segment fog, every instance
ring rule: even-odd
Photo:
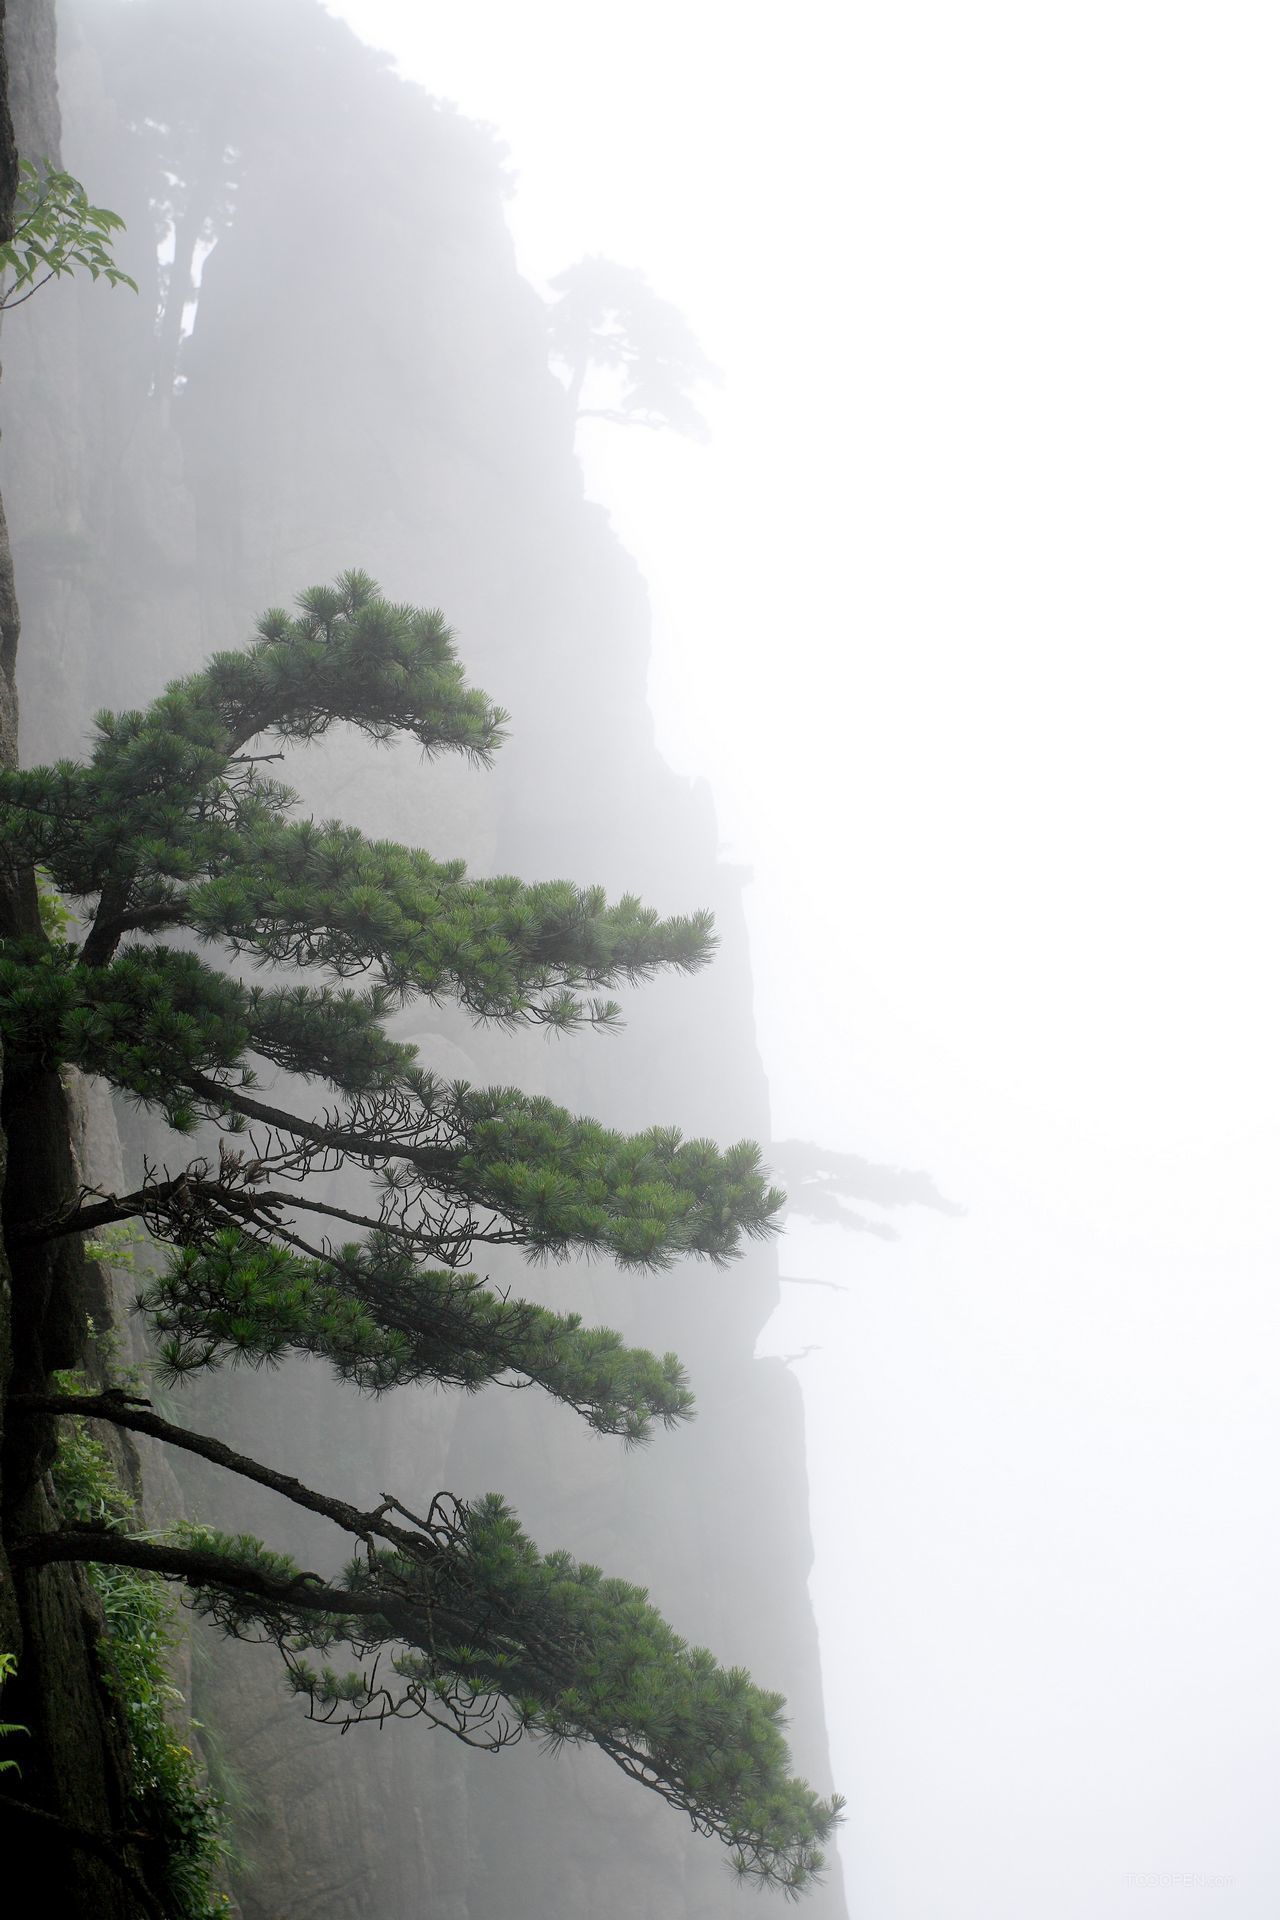
[[[770,1140],[773,1128],[756,1039],[742,868],[721,857],[710,789],[662,760],[647,700],[651,615],[643,576],[602,509],[584,497],[571,400],[548,366],[547,306],[516,270],[496,140],[394,73],[311,0],[60,0],[57,98],[48,7],[9,40],[21,148],[60,156],[125,222],[117,257],[138,298],[75,282],[36,327],[7,328],[1,480],[21,601],[21,751],[34,764],[81,752],[94,710],[141,704],[216,648],[245,642],[262,610],[356,562],[398,597],[448,610],[468,677],[510,707],[513,725],[492,772],[338,734],[316,751],[290,747],[283,770],[312,814],[465,858],[477,874],[577,875],[675,914],[710,907],[723,939],[715,967],[626,994],[628,1031],[612,1037],[502,1030],[424,996],[396,1014],[396,1031],[449,1079],[522,1088],[629,1131],[674,1119],[694,1138]],[[645,1587],[679,1635],[786,1697],[791,1765],[822,1794],[832,1787],[815,1622],[807,1587],[812,1551],[799,1364],[755,1349],[782,1294],[775,1241],[756,1243],[726,1271],[700,1260],[625,1280],[605,1262],[530,1267],[512,1246],[485,1249],[486,1280],[618,1328],[626,1342],[679,1355],[696,1387],[696,1422],[633,1450],[591,1432],[551,1394],[440,1391],[427,1384],[363,1398],[303,1357],[264,1372],[228,1366],[181,1393],[182,1418],[295,1474],[366,1500],[402,1488],[421,1512],[437,1490],[508,1498],[534,1540]],[[736,1915],[743,1901],[723,1851],[588,1747],[548,1758],[530,1738],[492,1766],[413,1718],[354,1742],[307,1723],[270,1654],[204,1634],[183,1677],[194,1719],[173,1727],[233,1806],[236,1850],[227,1872],[242,1919],[393,1920],[427,1910],[445,1920],[625,1913],[641,1920]],[[149,1533],[183,1516],[237,1533],[250,1526],[315,1569],[336,1567],[331,1530],[263,1490],[152,1456],[143,1470]],[[194,1149],[101,1084],[86,1093],[80,1163],[92,1188],[123,1195]],[[808,1204],[840,1192],[850,1163],[822,1142],[809,1176]],[[846,1908],[837,1860],[807,1907],[815,1920],[838,1920]],[[882,1199],[902,1185],[864,1154],[852,1164]],[[334,1174],[322,1204],[369,1205]],[[136,1284],[124,1277],[115,1306],[123,1343]],[[96,1328],[113,1318],[104,1283],[89,1305]],[[315,1109],[314,1090],[293,1082],[279,1094]]]
[[[337,742],[288,760],[309,807],[493,871],[633,888],[666,914],[713,907],[723,942],[713,969],[630,993],[617,1039],[501,1034],[419,1001],[396,1024],[445,1075],[522,1085],[617,1125],[762,1138],[793,1196],[785,1236],[722,1273],[694,1263],[645,1279],[495,1261],[494,1278],[687,1362],[701,1418],[628,1454],[530,1393],[353,1395],[299,1358],[268,1379],[227,1370],[194,1394],[194,1421],[350,1498],[500,1488],[538,1539],[644,1583],[679,1631],[789,1696],[796,1768],[849,1798],[842,1867],[808,1904],[814,1919],[1077,1920],[1276,1911],[1280,1869],[1270,1831],[1277,1761],[1275,1453],[1277,1033],[1274,469],[1277,399],[1275,24],[1261,7],[886,5],[757,9],[481,1],[449,10],[383,0],[293,0],[60,0],[64,162],[129,223],[118,255],[141,296],[73,283],[5,322],[2,475],[20,599],[23,750],[29,762],[79,752],[92,710],[141,703],[307,584],[359,564],[396,597],[444,607],[469,675],[514,715],[492,774]],[[745,1911],[715,1848],[592,1754],[483,1760],[409,1725],[361,1743],[305,1727],[268,1659],[216,1642],[192,1664],[194,1711],[238,1777],[243,1920],[360,1920],[722,1916]],[[696,390],[708,440],[612,421],[607,374],[575,404],[547,369],[547,300],[562,269],[595,253],[645,274],[724,375]],[[332,1546],[269,1504],[149,1466],[150,1525],[188,1512],[332,1565]],[[101,1095],[84,1141],[93,1183],[121,1193],[178,1145]],[[47,16],[10,8],[24,149],[57,145]],[[363,55],[337,19],[389,50],[445,112]]]
[[[897,1239],[792,1219],[782,1271],[836,1285],[790,1288],[764,1339],[804,1383],[818,1556],[814,1575],[835,1777],[852,1804],[842,1844],[851,1911],[866,1918],[1273,1913],[1280,1890],[1271,1814],[1278,1763],[1275,1502],[1277,995],[1274,523],[1277,503],[1276,24],[1268,7],[864,5],[853,9],[491,4],[449,9],[348,0],[336,10],[428,88],[499,128],[512,153],[511,227],[523,271],[538,285],[589,251],[638,267],[685,312],[726,383],[704,394],[711,444],[584,421],[578,442],[589,485],[645,568],[658,624],[651,693],[667,755],[712,785],[726,857],[746,865],[756,1008],[778,1135],[929,1174],[964,1217],[915,1206],[877,1215]]]

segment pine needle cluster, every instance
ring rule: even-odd
[[[0,774],[0,861],[44,876],[76,909],[0,947],[0,1026],[8,1073],[54,1073],[72,1064],[159,1112],[180,1133],[211,1122],[223,1135],[217,1155],[29,1226],[15,1245],[141,1219],[169,1253],[141,1296],[169,1377],[232,1362],[268,1367],[293,1351],[325,1360],[340,1377],[372,1393],[424,1381],[455,1387],[539,1386],[600,1432],[633,1444],[690,1416],[693,1396],[677,1357],[628,1348],[617,1333],[495,1290],[474,1268],[488,1246],[514,1246],[533,1259],[585,1254],[652,1271],[689,1255],[724,1263],[774,1227],[781,1200],[750,1141],[724,1148],[665,1127],[624,1135],[520,1090],[439,1080],[385,1027],[410,998],[455,1002],[477,1021],[568,1030],[618,1022],[612,990],[707,964],[716,943],[707,913],[663,918],[630,895],[611,903],[600,888],[470,876],[461,863],[298,815],[296,795],[267,772],[282,742],[314,742],[341,723],[380,743],[396,735],[485,764],[500,742],[506,715],[466,683],[441,614],[386,602],[367,575],[352,572],[263,617],[252,645],[174,683],[145,711],[100,714],[86,760]],[[228,1630],[275,1637],[313,1707],[387,1711],[382,1683],[312,1673],[305,1650],[342,1643],[375,1660],[384,1645],[406,1701],[477,1745],[495,1728],[593,1745],[731,1847],[740,1871],[795,1892],[812,1878],[836,1810],[788,1776],[779,1700],[680,1641],[639,1591],[559,1554],[541,1557],[497,1496],[408,1528],[349,1508],[107,1395],[98,1412],[199,1452],[336,1518],[364,1543],[341,1587],[328,1589],[256,1542],[201,1535],[194,1546],[55,1535],[27,1545],[28,1558],[114,1558],[184,1579]],[[278,1105],[261,1080],[281,1071],[318,1087],[314,1109]],[[342,1206],[317,1177],[348,1165],[364,1170],[364,1200]],[[227,968],[243,959],[299,978],[252,985]]]

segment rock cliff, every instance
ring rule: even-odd
[[[644,583],[601,509],[584,498],[568,403],[548,369],[542,303],[518,277],[504,220],[504,157],[494,138],[397,78],[312,0],[70,0],[60,9],[65,163],[130,224],[121,255],[143,297],[65,286],[41,336],[5,330],[3,474],[26,630],[20,668],[25,759],[73,751],[94,708],[137,704],[214,648],[241,642],[259,611],[348,566],[363,566],[395,597],[445,608],[472,679],[512,711],[512,736],[492,774],[423,765],[407,754],[340,745],[285,769],[316,810],[496,871],[601,882],[670,911],[714,907],[723,948],[712,970],[630,994],[619,1039],[493,1035],[419,1005],[399,1027],[446,1074],[525,1085],[621,1126],[676,1121],[692,1134],[769,1138],[768,1091],[753,1037],[751,983],[738,877],[719,864],[713,802],[658,757],[646,700],[648,612]],[[495,1389],[471,1401],[423,1392],[365,1402],[301,1363],[267,1376],[224,1374],[184,1399],[185,1415],[347,1496],[502,1490],[535,1537],[644,1583],[678,1630],[788,1695],[798,1770],[829,1787],[816,1637],[805,1585],[811,1558],[800,1389],[782,1363],[752,1357],[778,1293],[776,1256],[764,1248],[726,1274],[695,1268],[641,1281],[585,1266],[536,1272],[495,1262],[494,1276],[685,1360],[699,1399],[697,1423],[635,1454],[592,1436],[566,1410]],[[593,1755],[481,1757],[409,1723],[339,1741],[285,1701],[273,1657],[218,1643],[203,1648],[193,1682],[241,1810],[240,1900],[248,1920],[396,1920],[424,1911],[448,1920],[597,1914],[730,1916],[744,1908],[717,1852]],[[191,1508],[334,1566],[342,1549],[255,1493],[234,1500],[183,1468]],[[149,1123],[121,1116],[126,1153],[164,1159],[168,1145]],[[843,1914],[838,1868],[808,1905],[817,1920]]]

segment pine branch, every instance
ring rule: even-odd
[[[91,928],[81,949],[81,964],[88,968],[104,967],[110,960],[121,936],[114,930],[127,909],[132,879],[131,875],[113,877],[103,886]]]
[[[205,1112],[229,1134],[255,1127],[253,1158],[233,1147],[120,1195],[86,1189],[52,1217],[10,1223],[28,1246],[140,1217],[171,1249],[165,1269],[147,1275],[144,1299],[170,1373],[310,1353],[372,1392],[426,1378],[462,1387],[539,1384],[603,1431],[632,1441],[688,1415],[692,1403],[678,1359],[625,1348],[618,1334],[486,1288],[461,1266],[474,1244],[519,1244],[531,1259],[601,1251],[621,1265],[660,1270],[687,1253],[723,1262],[774,1228],[781,1204],[750,1141],[723,1148],[664,1127],[626,1135],[517,1089],[438,1081],[384,1027],[403,998],[456,999],[477,1021],[608,1026],[618,1011],[594,991],[704,964],[715,945],[709,914],[662,919],[633,896],[610,902],[603,889],[469,877],[463,867],[332,824],[284,819],[297,797],[256,767],[280,742],[309,742],[347,721],[376,743],[398,735],[484,763],[499,742],[504,715],[465,683],[441,615],[386,603],[366,576],[351,573],[262,618],[256,643],[171,686],[144,711],[101,715],[91,761],[0,773],[0,866],[42,866],[68,898],[96,905],[81,949],[61,930],[0,942],[0,1025],[8,1065],[37,1077],[75,1064],[189,1131]],[[352,1719],[413,1710],[465,1740],[495,1748],[533,1728],[551,1743],[590,1742],[739,1853],[739,1869],[792,1891],[814,1872],[837,1809],[788,1776],[780,1701],[680,1640],[636,1589],[562,1553],[541,1556],[496,1495],[466,1507],[438,1498],[424,1522],[392,1499],[366,1513],[120,1394],[34,1396],[19,1409],[25,1419],[103,1419],[189,1451],[336,1524],[363,1547],[341,1576],[325,1581],[254,1540],[198,1530],[165,1542],[79,1524],[17,1543],[14,1565],[102,1561],[185,1583],[197,1607],[233,1635],[277,1642],[313,1711]],[[185,949],[134,937],[179,924],[233,956],[325,970],[326,985],[253,989]],[[266,1063],[332,1089],[301,1115],[257,1094],[254,1070]],[[311,1197],[298,1183],[346,1164],[376,1178],[351,1207]],[[374,1664],[369,1673],[311,1672],[301,1655],[341,1645]],[[656,416],[654,377],[623,398],[627,425]],[[399,1698],[373,1679],[385,1648]],[[363,1234],[335,1246],[327,1230],[338,1222]]]
[[[279,1192],[234,1186],[223,1180],[208,1180],[191,1167],[176,1177],[144,1186],[124,1196],[107,1196],[92,1206],[81,1206],[52,1220],[12,1232],[8,1240],[13,1247],[34,1246],[76,1234],[92,1235],[105,1227],[133,1219],[146,1220],[162,1238],[167,1224],[176,1226],[185,1234],[189,1232],[193,1214],[222,1212],[236,1220],[277,1234],[280,1230],[275,1216],[281,1208],[294,1207],[370,1231],[388,1231],[412,1242],[421,1238],[412,1229],[314,1199],[300,1191]]]
[[[119,912],[113,917],[104,918],[101,903],[81,956],[83,964],[90,966],[104,965],[112,957],[121,938],[130,931],[155,931],[164,927],[186,925],[187,911],[185,900],[176,900]]]
[[[277,1133],[323,1148],[328,1148],[368,1165],[398,1159],[408,1162],[425,1175],[445,1175],[451,1167],[453,1156],[418,1148],[409,1141],[360,1132],[350,1128],[307,1119],[257,1099],[240,1088],[213,1081],[203,1074],[193,1073],[188,1076],[189,1089],[215,1114],[230,1111],[255,1121]]]
[[[385,1597],[330,1587],[316,1575],[306,1571],[286,1578],[267,1573],[208,1548],[194,1548],[122,1534],[106,1528],[63,1528],[18,1539],[9,1552],[13,1566],[30,1567],[64,1563],[115,1565],[153,1573],[197,1589],[218,1589],[275,1607],[310,1613],[385,1620]]]
[[[213,1438],[177,1425],[156,1414],[148,1402],[115,1389],[98,1394],[22,1394],[11,1396],[8,1406],[15,1414],[25,1417],[44,1415],[98,1419],[148,1436],[198,1456],[219,1467],[272,1490],[297,1505],[322,1516],[363,1541],[376,1532],[397,1547],[412,1546],[415,1537],[383,1520],[385,1506],[369,1514],[333,1497],[316,1492],[301,1481],[265,1465]]]
[[[13,1247],[35,1246],[78,1233],[92,1234],[107,1226],[146,1216],[149,1210],[161,1210],[169,1197],[181,1192],[189,1177],[184,1174],[167,1181],[138,1189],[125,1196],[107,1196],[93,1206],[78,1206],[73,1210],[42,1222],[11,1231],[6,1238]]]
[[[296,1686],[327,1714],[348,1700],[351,1720],[398,1710],[368,1678],[313,1673],[300,1662],[303,1650],[345,1641],[362,1659],[393,1640],[412,1650],[395,1660],[410,1706],[460,1736],[494,1718],[496,1698],[510,1700],[513,1715],[486,1742],[501,1746],[530,1726],[554,1742],[595,1743],[628,1774],[688,1814],[695,1827],[734,1849],[740,1871],[793,1893],[822,1868],[821,1844],[839,1817],[839,1802],[821,1800],[799,1781],[786,1778],[780,1696],[759,1692],[742,1672],[718,1669],[710,1656],[685,1644],[647,1603],[644,1593],[560,1554],[540,1557],[502,1501],[492,1495],[470,1508],[434,1507],[425,1524],[392,1501],[367,1519],[370,1534],[394,1537],[390,1553],[367,1543],[365,1560],[353,1562],[339,1588],[246,1538],[187,1547],[80,1527],[21,1540],[12,1553],[17,1566],[84,1560],[130,1566],[184,1582],[227,1633],[274,1639],[289,1662]],[[386,1520],[388,1510],[401,1514],[417,1532]]]
[[[693,1253],[720,1263],[739,1254],[743,1239],[771,1235],[785,1196],[765,1183],[756,1148],[745,1142],[723,1150],[660,1128],[629,1137],[575,1117],[546,1100],[529,1098],[509,1089],[443,1088],[427,1074],[378,1090],[356,1101],[345,1120],[308,1120],[257,1099],[242,1088],[189,1072],[184,1084],[215,1116],[235,1113],[286,1136],[340,1153],[366,1166],[404,1165],[423,1185],[508,1220],[532,1254],[558,1257],[571,1248],[605,1251],[620,1264],[662,1270],[679,1254]],[[591,1181],[596,1196],[589,1204],[580,1199],[578,1184]]]

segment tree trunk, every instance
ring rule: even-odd
[[[51,1421],[4,1422],[3,1405],[12,1384],[40,1385],[49,1366],[75,1365],[82,1357],[86,1313],[85,1264],[76,1241],[55,1254],[52,1247],[31,1247],[10,1259],[0,1250],[0,1649],[17,1656],[17,1675],[4,1686],[2,1718],[27,1727],[19,1774],[0,1775],[1,1847],[19,1856],[47,1912],[106,1920],[150,1920],[157,1908],[131,1869],[112,1858],[109,1839],[124,1821],[129,1784],[126,1737],[119,1709],[102,1680],[96,1656],[102,1609],[79,1568],[11,1569],[2,1541],[58,1524],[42,1469],[52,1449]],[[0,1059],[0,1207],[4,1220],[31,1220],[72,1201],[77,1187],[67,1095],[56,1071],[5,1071]],[[26,154],[58,163],[54,0],[24,0],[6,10],[0,2],[0,232],[10,234],[17,173],[16,133]],[[0,502],[0,766],[16,765],[18,712],[15,681],[19,620],[10,544]],[[0,877],[0,937],[41,937],[34,876]],[[99,1844],[79,1843],[75,1834],[94,1834]]]

